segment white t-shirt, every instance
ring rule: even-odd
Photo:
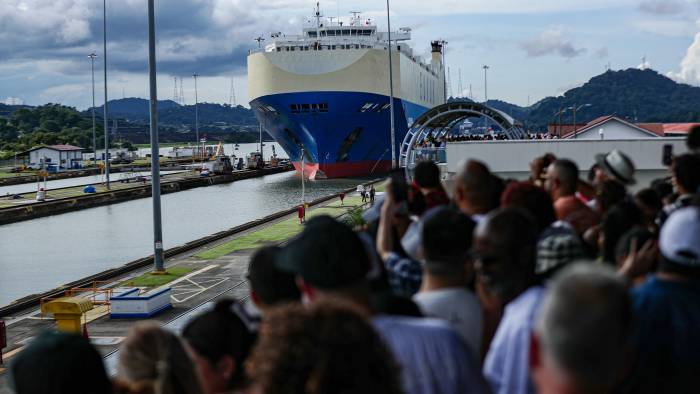
[[[365,190],[365,189],[364,185],[361,184],[357,186],[357,190],[358,194],[360,192],[364,192]]]
[[[413,296],[413,300],[419,307],[425,316],[447,320],[469,347],[477,360],[479,357],[482,335],[482,310],[477,298],[472,292],[465,288],[446,288],[427,292],[419,292]]]

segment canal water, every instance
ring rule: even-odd
[[[152,200],[147,198],[0,226],[0,306],[22,297],[54,288],[58,286],[152,254]],[[294,206],[300,202],[300,178],[291,172],[225,184],[193,189],[162,196],[164,247],[169,248],[236,226]],[[306,183],[307,202],[357,185],[361,180],[333,179]]]

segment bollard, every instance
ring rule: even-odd
[[[82,317],[84,313],[93,308],[92,302],[88,299],[75,297],[63,297],[46,303],[41,306],[41,313],[52,313],[56,321],[56,326],[59,331],[81,334],[82,330]]]

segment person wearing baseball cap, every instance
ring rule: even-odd
[[[310,304],[333,299],[351,302],[372,316],[368,275],[370,271],[370,259],[366,249],[358,235],[347,226],[328,216],[318,216],[308,221],[303,231],[285,246],[275,262],[281,270],[295,274],[305,303]],[[406,394],[421,393],[481,393],[487,390],[477,362],[457,332],[442,320],[374,314],[372,324],[383,339],[402,368],[402,383]]]
[[[645,283],[632,290],[633,303],[637,318],[637,331],[634,339],[637,352],[636,363],[628,383],[631,392],[644,393],[674,393],[697,392],[697,375],[700,370],[700,336],[697,331],[700,326],[700,207],[692,206],[680,209],[672,213],[660,231],[659,244],[660,256],[658,273],[650,276]]]

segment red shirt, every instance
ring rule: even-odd
[[[554,207],[557,219],[567,222],[580,234],[582,234],[589,228],[599,223],[599,218],[596,212],[595,212],[586,205],[578,198],[574,195],[570,196],[561,197],[554,202]]]

